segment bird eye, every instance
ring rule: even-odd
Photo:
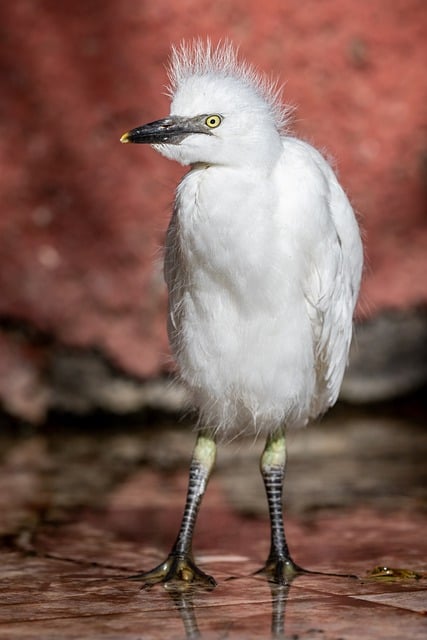
[[[221,124],[222,120],[222,118],[218,115],[211,115],[206,118],[205,123],[208,127],[212,129],[217,127]]]

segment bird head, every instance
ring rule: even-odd
[[[275,84],[262,77],[249,65],[238,62],[236,52],[230,43],[226,43],[213,48],[209,42],[197,41],[189,45],[184,44],[172,50],[171,64],[169,69],[171,105],[170,113],[167,117],[135,128],[123,135],[121,141],[125,143],[148,143],[165,156],[187,166],[199,163],[228,166],[266,165],[273,162],[280,153],[280,133],[287,119],[287,111],[280,104],[280,92]]]

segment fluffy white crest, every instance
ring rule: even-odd
[[[277,79],[272,79],[260,73],[251,65],[238,59],[237,51],[231,42],[227,41],[221,42],[214,47],[209,39],[205,41],[197,39],[189,43],[184,41],[177,47],[173,46],[168,73],[169,80],[168,93],[172,98],[182,84],[191,77],[215,76],[225,78],[233,78],[239,80],[242,84],[251,89],[268,105],[272,117],[278,130],[284,130],[293,111],[293,107],[282,105],[282,87],[278,83]]]

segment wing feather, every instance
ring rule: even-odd
[[[313,253],[312,267],[306,285],[305,294],[309,316],[311,321],[316,367],[316,390],[311,409],[311,417],[317,416],[335,403],[337,399],[348,360],[348,354],[352,337],[352,320],[360,284],[363,258],[359,229],[352,208],[333,171],[322,157],[315,151],[317,164],[325,176],[328,189],[327,206],[325,213],[328,217],[329,232],[318,239],[317,247]]]

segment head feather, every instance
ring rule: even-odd
[[[189,42],[182,41],[180,45],[173,46],[168,71],[169,84],[167,93],[172,97],[183,82],[193,76],[207,76],[211,75],[235,78],[254,90],[267,104],[278,129],[283,130],[286,126],[293,108],[282,104],[282,87],[277,80],[269,78],[259,72],[251,65],[238,59],[237,50],[230,41],[220,42],[214,47],[209,39],[205,41],[198,39]]]

